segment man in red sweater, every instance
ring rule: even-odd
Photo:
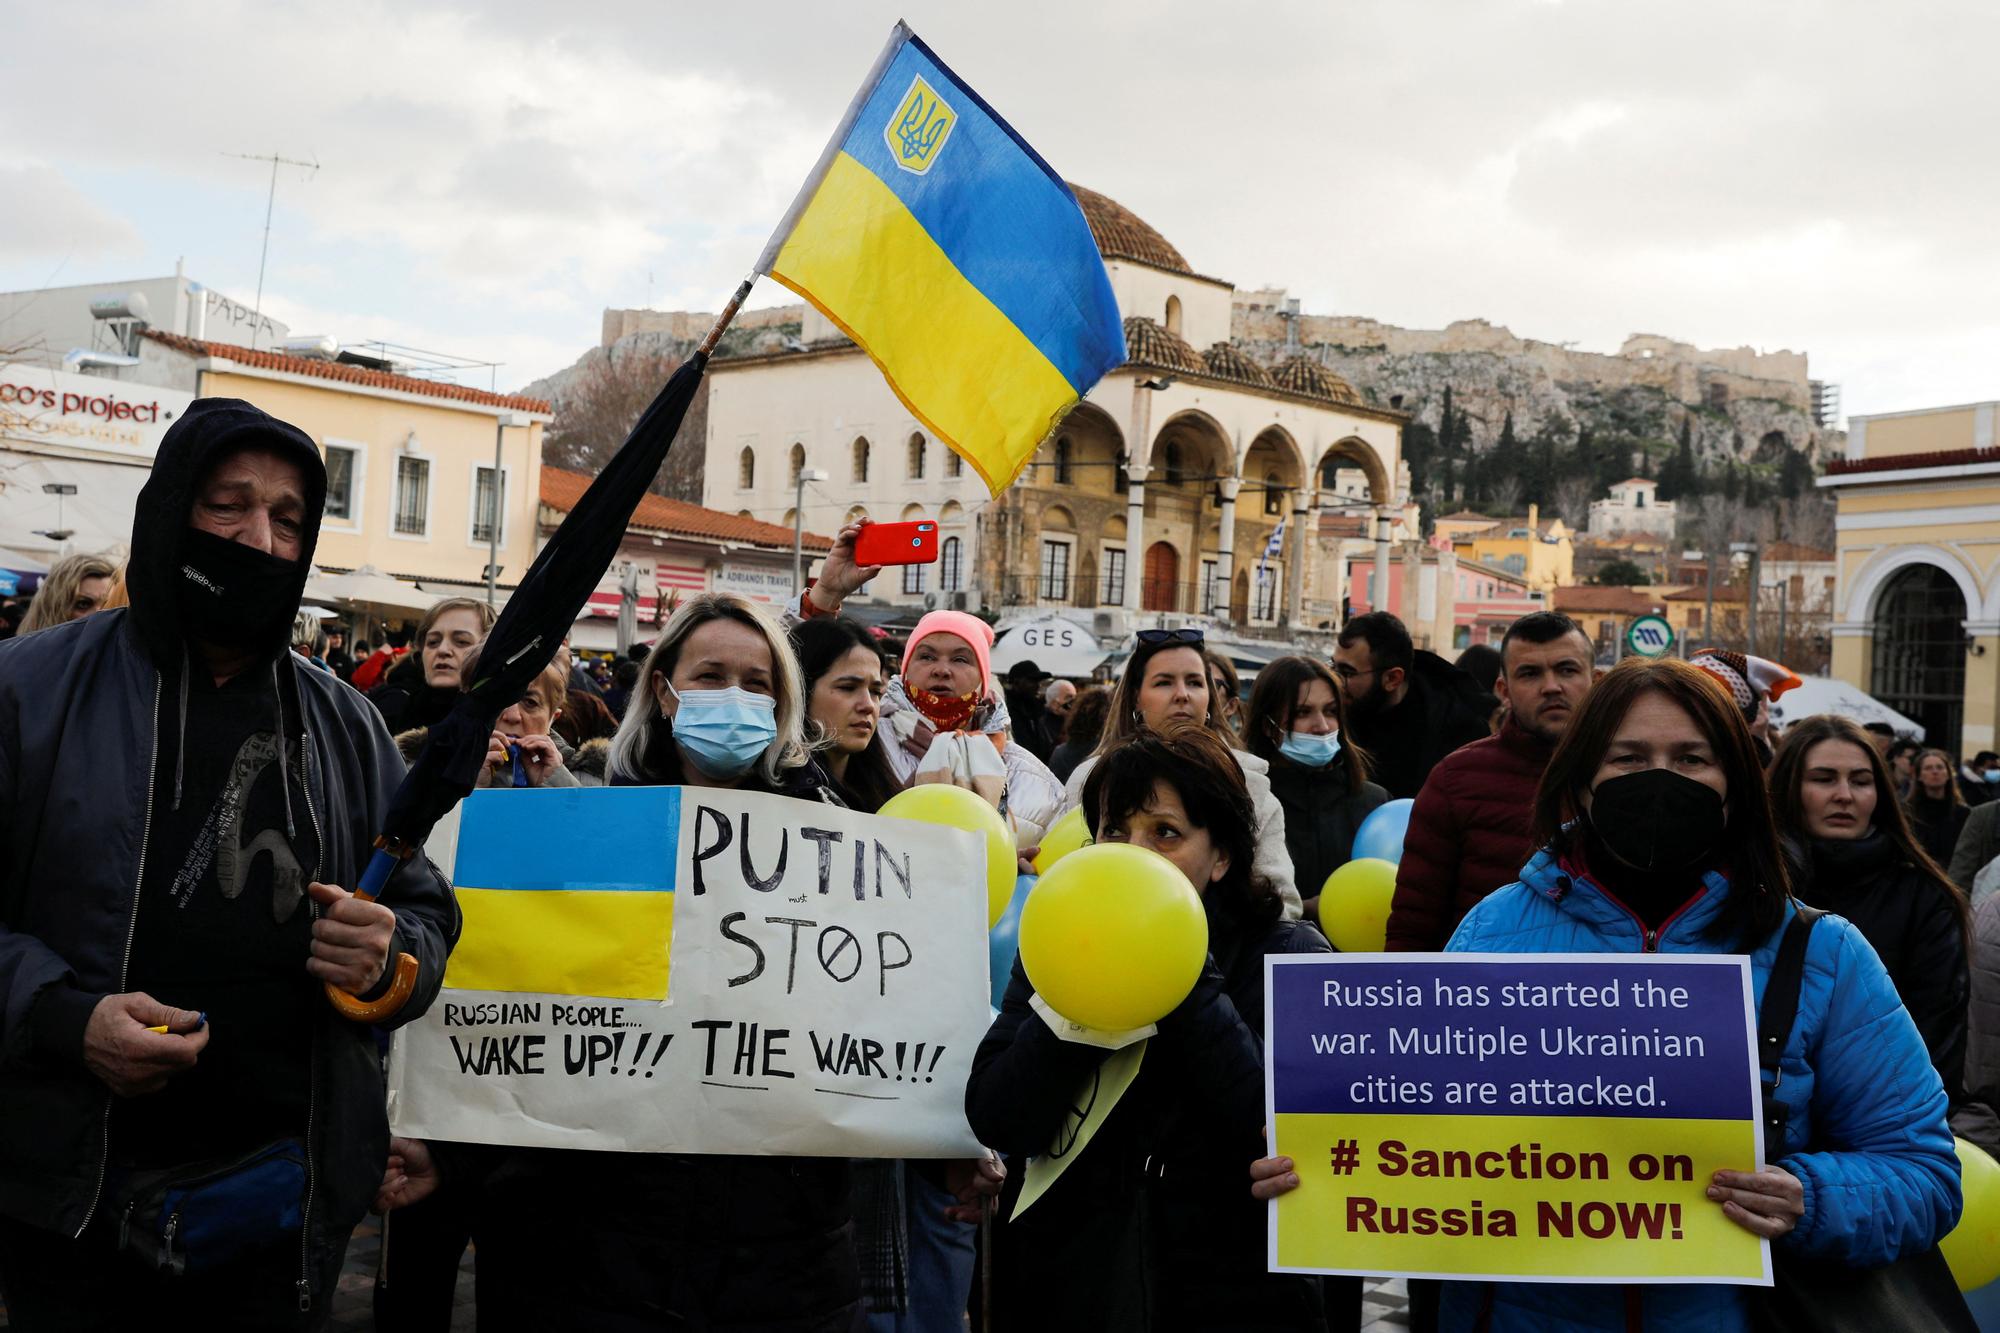
[[[1406,836],[1387,932],[1387,948],[1392,951],[1441,951],[1464,915],[1483,897],[1514,881],[1534,850],[1530,833],[1536,788],[1555,747],[1576,714],[1593,679],[1593,644],[1578,624],[1563,614],[1544,611],[1524,616],[1509,627],[1502,645],[1502,667],[1494,691],[1508,712],[1499,734],[1464,746],[1437,762],[1416,798]]]

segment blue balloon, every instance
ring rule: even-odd
[[[1403,853],[1403,846],[1414,801],[1408,797],[1387,802],[1370,813],[1357,831],[1352,846],[1351,859],[1376,858],[1399,864]]]
[[[1007,988],[1013,963],[1017,954],[1020,919],[1023,906],[1038,880],[1036,875],[1019,875],[1014,893],[1000,920],[989,930],[989,969],[991,989],[991,1005],[997,1015]]]

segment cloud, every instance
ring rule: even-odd
[[[281,169],[266,295],[311,313],[293,326],[500,355],[522,382],[567,363],[593,340],[604,305],[714,309],[762,246],[899,11],[1066,176],[1111,195],[1153,223],[1204,273],[1289,287],[1311,308],[1425,326],[1484,316],[1526,335],[1608,350],[1638,329],[1719,345],[1791,346],[1846,383],[1850,410],[1910,406],[1963,389],[2000,358],[1992,311],[2000,260],[1989,236],[2000,205],[1989,61],[2000,40],[2000,10],[1968,0],[1790,3],[1485,0],[1279,0],[1246,9],[1187,0],[1022,0],[1006,11],[914,0],[689,7],[630,0],[551,8],[542,0],[358,0],[338,11],[233,0],[179,4],[108,0],[91,10],[45,5],[13,16],[11,50],[89,51],[90,68],[157,69],[161,51],[186,55],[136,97],[77,97],[85,58],[14,62],[0,82],[0,124],[59,163],[26,210],[12,206],[24,168],[0,176],[0,276],[24,286],[53,236],[88,258],[138,246],[163,271],[185,254],[190,272],[247,300],[255,281],[269,168],[223,154],[277,152],[320,162],[318,174]],[[45,127],[62,106],[59,146]]]
[[[0,260],[69,260],[113,258],[138,249],[139,232],[127,219],[113,215],[49,166],[28,165],[16,167],[0,166],[0,198],[8,202],[0,211]]]

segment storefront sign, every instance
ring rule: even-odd
[[[174,390],[52,370],[31,364],[0,364],[0,444],[17,449],[47,446],[146,461],[155,455],[162,435],[193,401],[194,395]]]
[[[724,563],[714,573],[714,590],[720,592],[732,592],[761,603],[783,605],[793,595],[793,580],[791,566],[733,563]]]

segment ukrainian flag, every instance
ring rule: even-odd
[[[758,268],[811,302],[869,353],[908,409],[978,472],[995,495],[1014,480],[1058,421],[1104,373],[1126,360],[1121,320],[1102,261],[1081,210],[1064,182],[1016,132],[900,22],[822,157],[759,261]]]
[[[441,983],[448,989],[541,993],[655,1001],[667,999],[673,916],[673,888],[680,824],[680,789],[672,787],[477,791],[463,804],[453,880],[464,926]]]

